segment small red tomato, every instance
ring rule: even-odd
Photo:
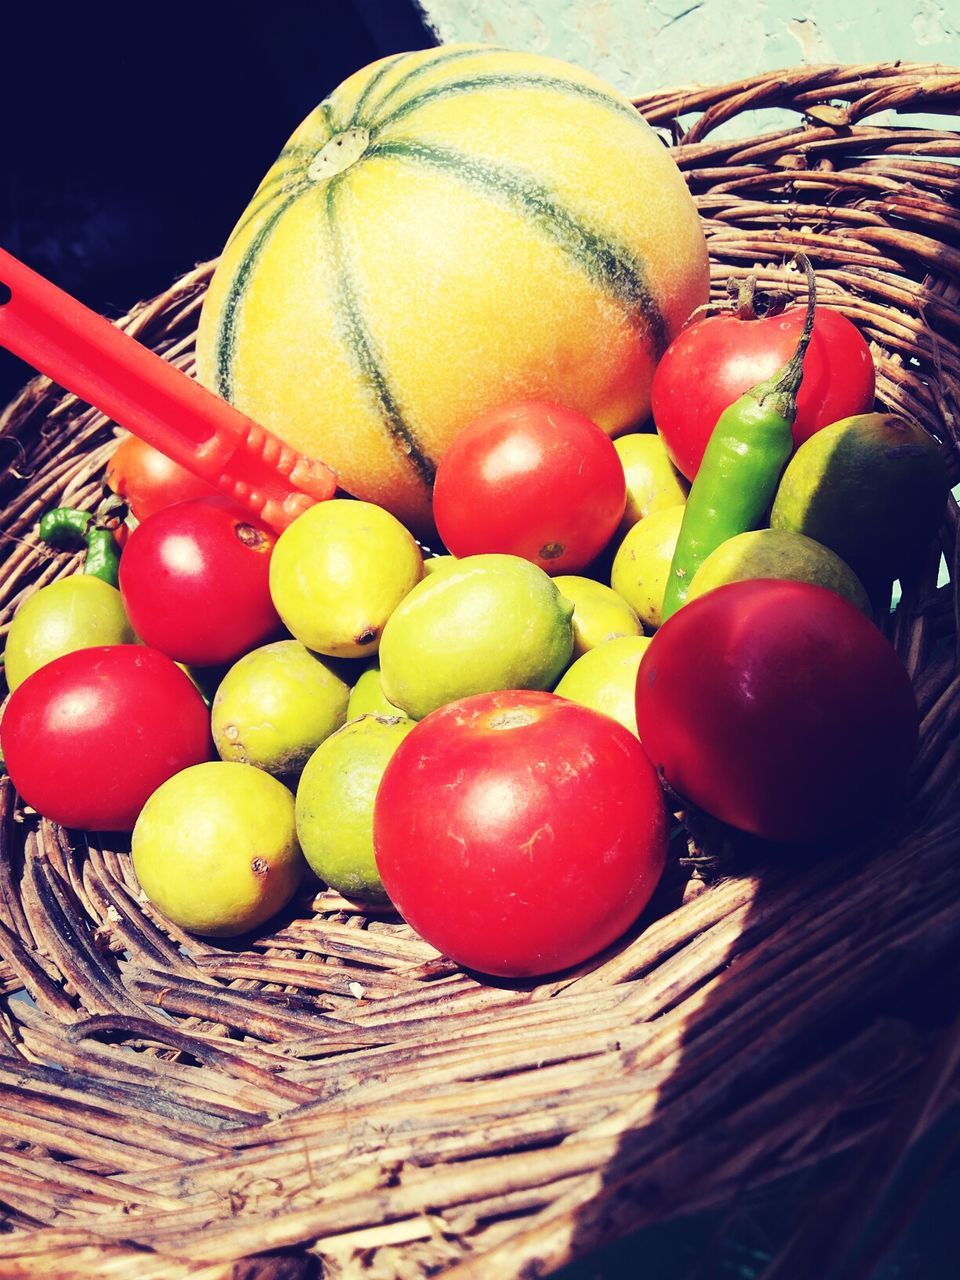
[[[228,663],[270,637],[281,625],[269,592],[269,565],[276,534],[250,522],[247,513],[227,500],[217,497],[180,503],[153,514],[132,532],[120,562],[119,586],[128,617],[137,635],[146,643],[180,662],[201,666]]]
[[[667,349],[657,367],[652,384],[653,419],[674,464],[689,481],[696,475],[708,440],[721,413],[754,385],[777,372],[792,356],[806,315],[803,306],[792,306],[779,315],[744,320],[733,314],[720,314],[696,320],[681,331]],[[804,361],[793,434],[795,448],[821,428],[839,420],[874,408],[875,370],[868,345],[854,324],[838,311],[817,306],[812,336]]]
[[[0,741],[11,781],[24,800],[45,817],[62,825],[92,830],[131,831],[143,804],[160,784],[186,767],[208,760],[211,754],[209,714],[198,691],[180,668],[165,655],[141,645],[116,645],[79,650],[60,657],[31,674],[10,697],[0,727]]]
[[[918,744],[918,710],[909,677],[895,649],[859,609],[826,588],[794,581],[752,580],[723,585],[686,604],[659,629],[645,653],[639,669],[636,701],[639,735],[650,757],[674,791],[719,820],[769,840],[790,842],[817,839],[868,820],[901,794]]]
[[[213,495],[216,491],[211,486],[177,463],[135,436],[129,436],[120,442],[106,466],[106,481],[110,488],[125,500],[134,516],[141,521],[167,506],[186,500]]]
[[[460,432],[445,451],[438,466],[433,497],[434,518],[441,538],[451,553],[459,557],[480,553],[505,553],[527,558],[551,574],[567,574],[586,567],[603,549],[618,526],[626,503],[626,483],[622,464],[610,438],[591,420],[576,411],[540,401],[504,406],[484,415]]]
[[[408,923],[433,945],[465,967],[511,977],[539,975],[569,967],[599,952],[627,929],[649,900],[665,864],[668,833],[661,785],[636,737],[613,719],[548,692],[502,691],[466,697],[430,713],[408,734],[389,761],[377,794],[374,812],[374,843],[378,869],[389,897]]]

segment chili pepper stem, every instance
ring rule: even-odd
[[[798,254],[796,260],[806,273],[807,283],[807,298],[804,324],[794,352],[783,368],[769,379],[759,383],[746,393],[752,397],[761,405],[772,399],[772,408],[783,417],[793,419],[796,415],[796,399],[803,372],[803,364],[812,333],[815,317],[816,293],[816,280],[812,266],[806,255]]]

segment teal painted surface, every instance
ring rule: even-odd
[[[722,83],[767,70],[804,63],[905,61],[957,63],[960,59],[960,5],[951,0],[804,0],[666,0],[418,0],[428,22],[442,42],[481,40],[558,57],[588,67],[629,96],[667,87]]]

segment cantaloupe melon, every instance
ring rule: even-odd
[[[347,78],[296,130],[231,234],[206,296],[198,339],[199,379],[297,448],[332,465],[348,492],[386,507],[415,530],[429,526],[432,477],[443,449],[463,426],[499,403],[540,397],[572,406],[614,434],[646,418],[652,371],[664,347],[708,291],[708,257],[696,208],[666,147],[626,99],[585,70],[546,57],[479,46],[452,45],[385,58]]]

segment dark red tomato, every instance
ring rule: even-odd
[[[120,442],[107,465],[106,482],[113,491],[124,498],[134,516],[141,521],[163,508],[182,501],[214,495],[215,489],[160,452],[133,435]]]
[[[408,923],[435,947],[465,967],[511,978],[549,973],[582,962],[617,939],[647,904],[664,866],[667,846],[667,820],[661,787],[637,738],[609,717],[547,692],[502,691],[475,695],[444,706],[421,720],[392,756],[379,786],[374,813],[374,841],[378,868],[389,897]]]
[[[157,787],[176,773],[211,757],[209,713],[192,681],[168,657],[144,646],[122,645],[90,648],[66,654],[34,672],[11,695],[0,726],[0,741],[10,778],[23,799],[45,817],[62,825],[90,830],[131,831],[142,806]]]
[[[792,306],[779,315],[744,320],[731,313],[711,316],[690,323],[670,344],[657,367],[652,384],[652,408],[654,421],[673,463],[691,481],[698,470],[706,444],[722,411],[757,383],[774,374],[793,354],[804,320],[804,307]],[[873,409],[875,392],[875,370],[868,345],[854,324],[839,312],[817,306],[812,336],[805,358],[793,432],[794,448],[827,424]]]
[[[918,744],[918,711],[909,677],[897,653],[876,627],[853,605],[823,587],[793,581],[753,580],[724,585],[686,604],[658,630],[645,654],[638,673],[637,712],[640,737],[650,757],[673,790],[719,820],[770,840],[794,842],[816,839],[866,821],[901,793]]]
[[[625,509],[626,485],[622,463],[609,437],[589,418],[573,410],[542,402],[528,402],[497,408],[466,427],[445,450],[437,470],[432,509],[439,534],[449,550],[458,557],[490,552],[513,554],[532,561],[551,574],[569,574],[585,567],[602,551],[616,529]]]
[[[269,563],[277,535],[251,522],[246,512],[224,499],[215,497],[181,503],[153,514],[132,532],[120,562],[119,586],[130,624],[143,641],[180,662],[205,666],[229,662],[270,637],[281,625],[269,593]]]

